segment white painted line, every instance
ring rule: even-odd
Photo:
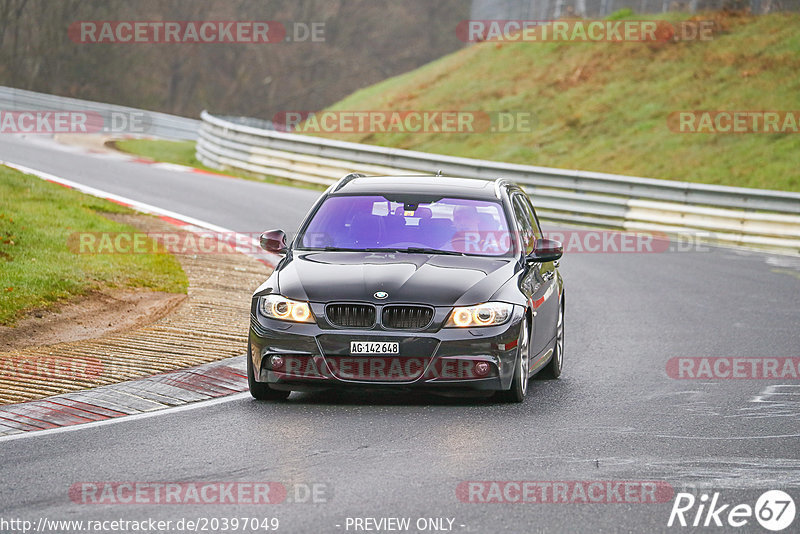
[[[195,169],[193,167],[177,164],[165,162],[155,162],[149,165],[151,165],[156,168],[178,172],[195,172]]]
[[[241,253],[267,262],[274,268],[280,260],[279,256],[265,252],[256,254],[251,251],[260,249],[259,242],[255,239],[214,224],[158,207],[62,178],[49,173],[11,162],[0,160],[0,164],[43,179],[49,181],[54,182],[96,197],[115,201],[130,207],[140,212],[168,217],[198,228],[209,231],[235,236],[237,243],[249,242],[251,247],[235,245],[234,249]]]
[[[250,392],[242,392],[219,398],[212,399],[204,401],[199,401],[175,407],[162,409],[138,414],[123,416],[97,421],[36,431],[32,431],[0,437],[0,443],[22,439],[49,435],[81,430],[114,424],[123,422],[127,422],[149,418],[163,415],[167,415],[215,405],[242,399],[250,396]]]

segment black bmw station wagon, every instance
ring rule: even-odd
[[[330,187],[315,203],[290,244],[282,230],[265,231],[260,238],[263,249],[283,256],[272,275],[253,293],[247,364],[250,390],[255,399],[285,399],[290,392],[340,387],[421,388],[445,394],[496,395],[508,402],[522,402],[531,376],[538,373],[555,379],[562,373],[565,299],[563,281],[557,267],[564,248],[559,242],[544,238],[532,203],[522,188],[504,179],[494,181],[440,176],[393,176],[371,177],[351,173]]]

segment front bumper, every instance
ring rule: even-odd
[[[341,387],[481,391],[507,390],[511,386],[523,312],[521,307],[515,306],[511,319],[503,325],[477,328],[443,328],[433,331],[400,331],[377,329],[324,329],[315,324],[283,322],[252,314],[249,336],[250,354],[256,381],[267,383],[274,389],[306,391]],[[350,354],[350,341],[393,342],[399,343],[399,354],[354,356]]]

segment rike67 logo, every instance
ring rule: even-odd
[[[731,527],[736,528],[751,525],[753,518],[765,529],[772,531],[782,531],[791,525],[795,519],[796,509],[794,501],[790,495],[781,490],[770,490],[763,493],[755,502],[755,506],[745,503],[736,504],[724,503],[720,498],[720,494],[716,492],[710,497],[706,492],[697,497],[690,493],[677,493],[667,524],[668,528],[674,525],[684,527]]]

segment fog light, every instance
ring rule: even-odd
[[[284,360],[281,356],[275,355],[273,355],[270,360],[271,365],[272,369],[279,369],[283,367],[284,365]]]
[[[485,362],[479,362],[475,364],[474,368],[476,376],[485,376],[489,374],[490,368],[489,363]]]

